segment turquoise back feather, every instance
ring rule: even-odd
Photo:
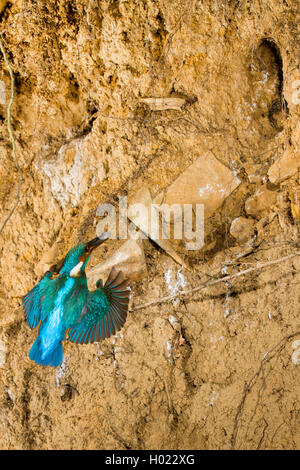
[[[86,306],[87,298],[89,293],[86,278],[85,276],[73,279],[75,280],[73,288],[64,302],[64,321],[66,329],[70,328],[76,324],[83,315],[85,304]]]

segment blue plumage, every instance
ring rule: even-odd
[[[35,328],[40,321],[39,333],[29,352],[29,357],[38,364],[56,367],[62,363],[63,357],[63,349],[62,342],[65,338],[65,333],[69,329],[69,339],[73,342],[81,344],[98,341],[114,334],[122,327],[126,320],[129,298],[127,283],[121,272],[117,273],[113,268],[104,286],[101,281],[97,281],[97,289],[94,293],[89,291],[84,270],[93,249],[107,239],[102,237],[73,247],[64,259],[50,269],[33,289],[23,297],[23,305],[26,317],[30,327]]]
[[[23,298],[23,304],[25,312],[26,317],[30,327],[35,328],[40,321],[41,307],[42,298],[41,296],[41,292],[43,285],[47,285],[47,284],[51,277],[52,273],[48,271],[43,277],[39,283],[26,295]]]
[[[46,366],[52,366],[57,367],[62,363],[63,357],[63,346],[61,341],[56,345],[54,349],[52,349],[48,355],[44,356],[43,349],[40,336],[38,336],[32,346],[30,350],[29,355],[30,359],[34,361],[38,364]]]

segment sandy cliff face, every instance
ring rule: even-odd
[[[65,341],[65,362],[61,369],[44,368],[31,362],[26,355],[37,334],[26,325],[20,299],[36,282],[43,270],[79,241],[95,237],[97,205],[104,202],[118,204],[118,196],[132,196],[145,185],[155,198],[207,152],[240,182],[205,223],[205,247],[199,251],[186,251],[184,241],[175,241],[172,245],[190,268],[178,272],[180,265],[148,239],[143,242],[147,271],[132,286],[134,306],[227,274],[232,274],[299,251],[300,192],[299,187],[299,33],[294,2],[271,0],[219,2],[215,1],[151,0],[140,2],[132,0],[26,1],[0,2],[0,25],[8,58],[15,76],[15,96],[12,108],[12,122],[18,161],[23,173],[20,202],[0,236],[0,448],[16,449],[93,449],[150,449],[299,448],[299,313],[299,256],[174,301],[131,311],[124,329],[115,337],[98,344],[81,346]],[[6,111],[10,93],[10,76],[1,55],[0,60],[0,176],[1,222],[6,218],[15,201],[18,175],[13,161],[6,123]],[[93,255],[91,266],[110,256],[124,242],[110,241]],[[184,104],[159,109],[144,98],[182,98]]]

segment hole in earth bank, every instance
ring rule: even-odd
[[[280,49],[272,38],[263,38],[256,50],[251,56],[250,65],[250,77],[252,99],[251,100],[253,105],[252,110],[254,119],[260,122],[260,133],[268,138],[274,138],[283,128],[283,123],[288,112],[287,104],[283,96],[283,64]]]
[[[283,64],[281,54],[279,48],[273,39],[269,38],[263,38],[257,50],[258,53],[261,59],[266,65],[267,67],[274,69],[275,75],[277,72],[278,78],[278,93],[281,97],[282,92],[283,82]]]

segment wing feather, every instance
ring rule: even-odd
[[[128,281],[125,280],[122,272],[118,272],[113,267],[104,286],[99,282],[97,283],[98,289],[94,292],[89,292],[86,299],[86,303],[84,306],[84,314],[79,315],[79,320],[77,325],[70,329],[69,334],[70,341],[82,344],[92,343],[101,339],[107,338],[119,331],[126,321],[129,301],[129,296]]]

